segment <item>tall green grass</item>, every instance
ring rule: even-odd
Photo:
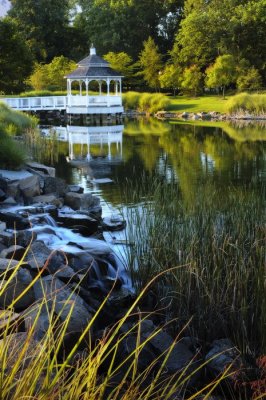
[[[227,200],[219,203],[219,193],[203,190],[199,192],[192,208],[186,208],[180,197],[175,183],[168,184],[157,181],[139,179],[139,186],[134,189],[133,202],[140,205],[135,208],[128,208],[126,217],[129,223],[127,240],[135,246],[127,251],[127,259],[134,285],[140,290],[155,275],[173,266],[184,265],[184,267],[168,274],[153,288],[155,296],[158,300],[158,306],[169,307],[165,317],[176,318],[181,324],[192,316],[190,332],[205,341],[223,336],[230,337],[243,352],[264,354],[266,347],[266,302],[265,293],[266,283],[265,260],[265,210],[263,202],[265,193],[254,195],[239,191],[229,191]],[[128,195],[132,202],[132,189],[128,186]],[[142,200],[145,192],[146,198]]]
[[[217,386],[222,381],[232,374],[230,364],[223,374],[198,391],[185,392],[187,383],[192,377],[192,373],[188,373],[189,365],[182,371],[171,375],[165,371],[165,365],[174,345],[180,339],[179,335],[167,351],[143,368],[140,367],[139,359],[141,354],[149,344],[165,327],[156,328],[144,341],[141,336],[142,324],[145,319],[152,317],[151,314],[139,314],[138,306],[149,287],[156,281],[157,277],[153,278],[147,286],[131,304],[123,317],[103,332],[101,336],[94,337],[94,328],[101,313],[109,299],[112,291],[105,298],[83,331],[69,347],[64,344],[65,336],[68,331],[75,305],[75,294],[71,295],[65,301],[61,301],[61,312],[55,307],[57,291],[47,295],[47,291],[43,287],[43,299],[35,305],[35,317],[26,310],[14,320],[12,316],[17,302],[40,279],[45,268],[43,266],[27,288],[11,303],[7,309],[0,312],[1,322],[0,358],[1,362],[0,378],[0,395],[2,399],[9,400],[29,399],[50,400],[134,400],[138,399],[147,400],[170,400],[182,393],[182,397],[191,400],[203,393],[206,399]],[[16,266],[1,274],[0,297],[4,296],[6,290],[15,278],[18,271],[23,265],[23,257]],[[42,339],[36,340],[35,335],[36,329],[43,309],[47,313],[49,321]],[[126,340],[132,338],[133,334],[135,338],[135,344],[131,352],[122,359],[117,358],[120,346]],[[127,321],[131,321],[130,327],[126,330],[120,330]],[[195,374],[205,367],[206,362],[195,368]],[[14,340],[13,332],[26,331]],[[23,320],[32,318],[25,331]]]
[[[241,93],[234,96],[229,99],[226,104],[226,108],[228,113],[233,114],[249,113],[257,116],[265,116],[266,112],[266,94],[255,94]]]
[[[146,93],[132,92],[128,92],[123,94],[123,104],[126,110],[134,110],[145,113],[152,114],[160,110],[164,110],[170,105],[170,101],[165,95],[158,93]]]
[[[21,142],[15,142],[12,138],[12,136],[22,136],[27,132],[31,132],[36,129],[37,123],[37,119],[26,115],[20,112],[15,111],[11,109],[5,104],[0,102],[0,166],[3,168],[11,168],[9,169],[17,168],[25,162],[26,158],[26,153]]]

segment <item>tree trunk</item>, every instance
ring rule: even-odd
[[[225,86],[223,86],[223,99],[225,99]]]

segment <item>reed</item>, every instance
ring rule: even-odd
[[[253,353],[264,354],[266,347],[266,308],[265,289],[266,285],[265,264],[265,228],[264,224],[265,214],[263,203],[264,193],[255,196],[232,189],[227,196],[227,200],[217,206],[217,193],[201,190],[192,207],[188,208],[180,199],[176,183],[163,183],[155,179],[151,180],[139,179],[139,186],[134,189],[134,196],[129,184],[124,195],[139,205],[135,209],[129,208],[125,217],[129,222],[127,241],[135,244],[133,250],[128,249],[127,260],[134,285],[139,291],[155,274],[177,265],[185,265],[185,267],[164,275],[154,288],[155,295],[158,299],[158,304],[168,307],[166,318],[177,318],[181,324],[193,315],[193,320],[189,327],[190,333],[208,341],[221,336],[230,337],[244,353]]]
[[[111,294],[111,290],[81,334],[69,348],[64,348],[64,338],[69,325],[75,304],[75,297],[74,292],[61,306],[61,312],[56,312],[55,301],[51,298],[57,294],[52,292],[48,297],[47,292],[43,287],[43,299],[36,306],[36,312],[29,325],[23,337],[19,337],[15,343],[12,334],[23,329],[23,320],[33,316],[25,310],[20,318],[14,321],[11,317],[18,300],[27,294],[28,290],[40,280],[44,267],[38,273],[27,288],[4,310],[0,312],[1,320],[6,322],[1,324],[0,355],[1,365],[0,378],[0,395],[3,400],[17,400],[25,398],[31,398],[43,400],[109,400],[113,399],[130,400],[140,399],[147,400],[163,400],[172,399],[180,393],[188,400],[192,400],[202,393],[208,397],[219,383],[231,375],[230,365],[220,377],[211,382],[197,393],[186,392],[184,388],[193,375],[183,372],[171,376],[165,374],[164,367],[173,347],[170,346],[169,350],[144,369],[139,369],[139,358],[141,353],[150,341],[158,335],[164,327],[158,328],[145,340],[141,340],[142,321],[152,316],[148,314],[141,316],[137,311],[137,307],[145,293],[158,277],[154,277],[142,291],[121,319],[106,331],[96,341],[93,337],[94,325]],[[1,274],[0,297],[4,296],[6,290],[15,278],[18,271],[23,265],[23,257],[16,266]],[[117,362],[116,357],[120,344],[131,335],[136,332],[136,343],[132,350],[124,360]],[[42,308],[47,312],[49,323],[45,333],[40,340],[36,340],[35,334]],[[121,333],[121,328],[128,320],[135,321],[130,329],[125,333]],[[195,373],[206,366],[206,362],[195,369]],[[84,352],[78,351],[82,343]],[[62,323],[61,313],[66,315]],[[173,344],[179,340],[179,334]]]

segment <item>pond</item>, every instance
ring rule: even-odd
[[[256,125],[238,127],[225,123],[209,126],[200,126],[196,124],[171,123],[154,120],[141,119],[137,120],[126,121],[124,126],[111,127],[111,132],[105,127],[97,127],[88,132],[86,127],[67,127],[71,135],[67,137],[66,128],[57,128],[64,141],[59,141],[58,154],[58,160],[55,164],[58,176],[65,179],[69,183],[82,185],[84,189],[100,196],[104,208],[106,212],[110,209],[133,205],[127,189],[127,199],[123,198],[123,192],[126,187],[130,186],[133,195],[135,185],[139,184],[140,179],[152,180],[157,179],[176,182],[178,195],[181,201],[192,207],[196,199],[202,191],[219,191],[219,195],[226,197],[229,191],[244,189],[259,195],[266,179],[266,160],[265,156],[266,142],[266,126]],[[144,198],[150,192],[147,186],[147,193],[143,190]],[[69,162],[70,158],[76,161]]]
[[[265,242],[266,125],[262,122],[256,123],[240,122],[232,124],[225,122],[203,122],[197,123],[172,121],[166,122],[153,119],[124,120],[124,125],[105,127],[83,127],[73,126],[56,128],[60,139],[56,144],[56,163],[57,175],[69,183],[82,185],[85,190],[100,197],[104,216],[122,213],[128,222],[128,228],[121,233],[110,233],[105,239],[120,242],[120,250],[125,258],[135,287],[140,288],[152,280],[156,274],[165,274],[163,282],[154,289],[159,306],[168,310],[168,318],[178,318],[178,330],[193,316],[193,321],[190,325],[193,333],[207,341],[221,336],[231,337],[244,352],[266,350]],[[131,247],[121,244],[126,238]],[[169,273],[164,271],[174,267],[178,269]]]

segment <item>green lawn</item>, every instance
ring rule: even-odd
[[[174,112],[207,112],[211,111],[222,112],[220,113],[226,112],[226,106],[227,100],[231,97],[227,95],[226,100],[219,96],[203,96],[199,97],[177,96],[176,97],[170,96],[171,103],[167,110]]]

